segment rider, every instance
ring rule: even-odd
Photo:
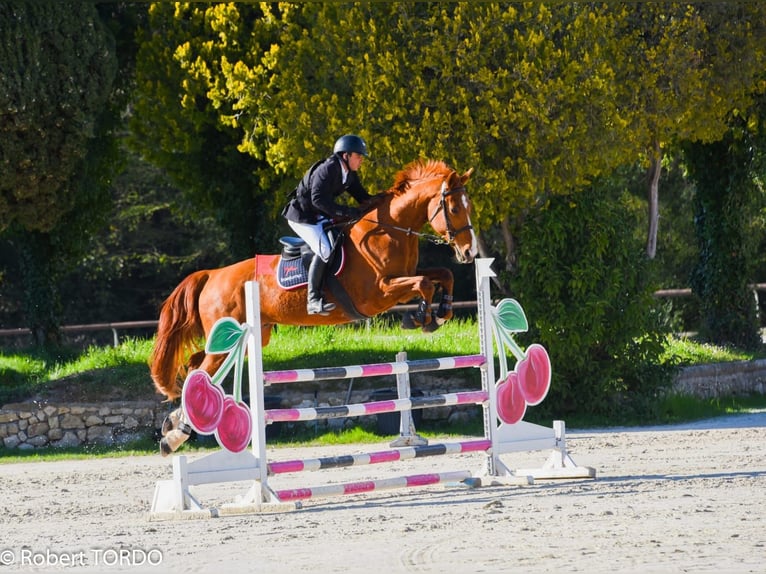
[[[366,142],[357,135],[347,134],[339,138],[334,144],[333,155],[314,164],[305,174],[282,212],[291,228],[308,244],[314,254],[308,272],[308,292],[307,313],[326,315],[335,308],[335,304],[323,302],[321,288],[325,270],[332,248],[324,228],[324,223],[333,218],[347,220],[358,219],[363,214],[359,208],[346,206],[336,203],[335,198],[347,191],[359,204],[372,198],[361,184],[357,171],[368,154]]]

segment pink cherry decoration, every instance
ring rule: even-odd
[[[531,344],[526,351],[526,358],[522,360],[517,364],[516,368],[519,378],[520,390],[527,404],[531,406],[539,404],[546,396],[550,386],[551,378],[551,365],[549,357],[545,348],[538,344]]]
[[[189,373],[183,386],[182,397],[182,405],[188,421],[194,430],[203,434],[211,434],[218,426],[224,413],[224,393],[220,386],[213,384],[208,373],[202,370],[194,370]]]
[[[247,404],[243,402],[236,402],[232,396],[226,396],[224,400],[222,417],[215,432],[219,444],[231,452],[237,453],[242,451],[247,447],[250,442],[252,434],[252,419],[250,410]]]
[[[229,317],[225,317],[218,320],[213,326],[205,347],[205,352],[213,354],[229,354],[213,377],[202,369],[191,370],[184,383],[182,393],[182,406],[186,420],[194,430],[201,434],[215,434],[218,444],[231,452],[239,452],[245,449],[250,442],[252,434],[252,416],[248,405],[241,401],[241,381],[247,336],[250,331],[249,327]],[[220,385],[232,367],[236,367],[235,371],[233,395],[226,395]]]
[[[504,422],[508,424],[515,424],[521,421],[526,411],[526,402],[521,392],[518,374],[514,371],[509,373],[505,380],[500,383],[497,388],[497,413],[499,418]]]

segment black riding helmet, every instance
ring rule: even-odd
[[[353,152],[360,154],[366,157],[368,154],[366,142],[359,136],[351,134],[347,134],[340,137],[335,143],[333,151],[334,154],[348,153]]]

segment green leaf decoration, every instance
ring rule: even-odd
[[[512,332],[526,332],[528,329],[528,321],[520,304],[515,299],[504,299],[497,304],[495,315],[497,318],[497,322],[506,330]]]
[[[208,353],[216,354],[228,352],[235,348],[248,329],[246,326],[242,326],[235,320],[229,317],[225,317],[216,321],[207,340],[205,350]]]

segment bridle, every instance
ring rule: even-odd
[[[473,226],[469,224],[455,230],[449,217],[449,212],[446,203],[446,198],[453,194],[466,192],[466,188],[462,184],[453,188],[447,188],[447,182],[445,178],[442,184],[441,195],[439,207],[435,210],[434,214],[427,220],[430,225],[441,210],[443,210],[446,227],[447,241],[442,243],[452,244],[458,234],[472,230]]]
[[[466,192],[466,188],[462,184],[453,188],[448,188],[446,178],[442,184],[440,201],[439,205],[427,222],[431,224],[441,210],[443,211],[446,225],[446,239],[442,236],[415,231],[410,228],[404,228],[374,220],[363,216],[362,219],[386,228],[392,229],[403,232],[407,235],[413,235],[427,240],[436,245],[453,245],[456,236],[461,233],[472,230],[473,226],[469,224],[459,229],[455,229],[449,217],[449,213],[446,203],[446,199],[453,194]]]

